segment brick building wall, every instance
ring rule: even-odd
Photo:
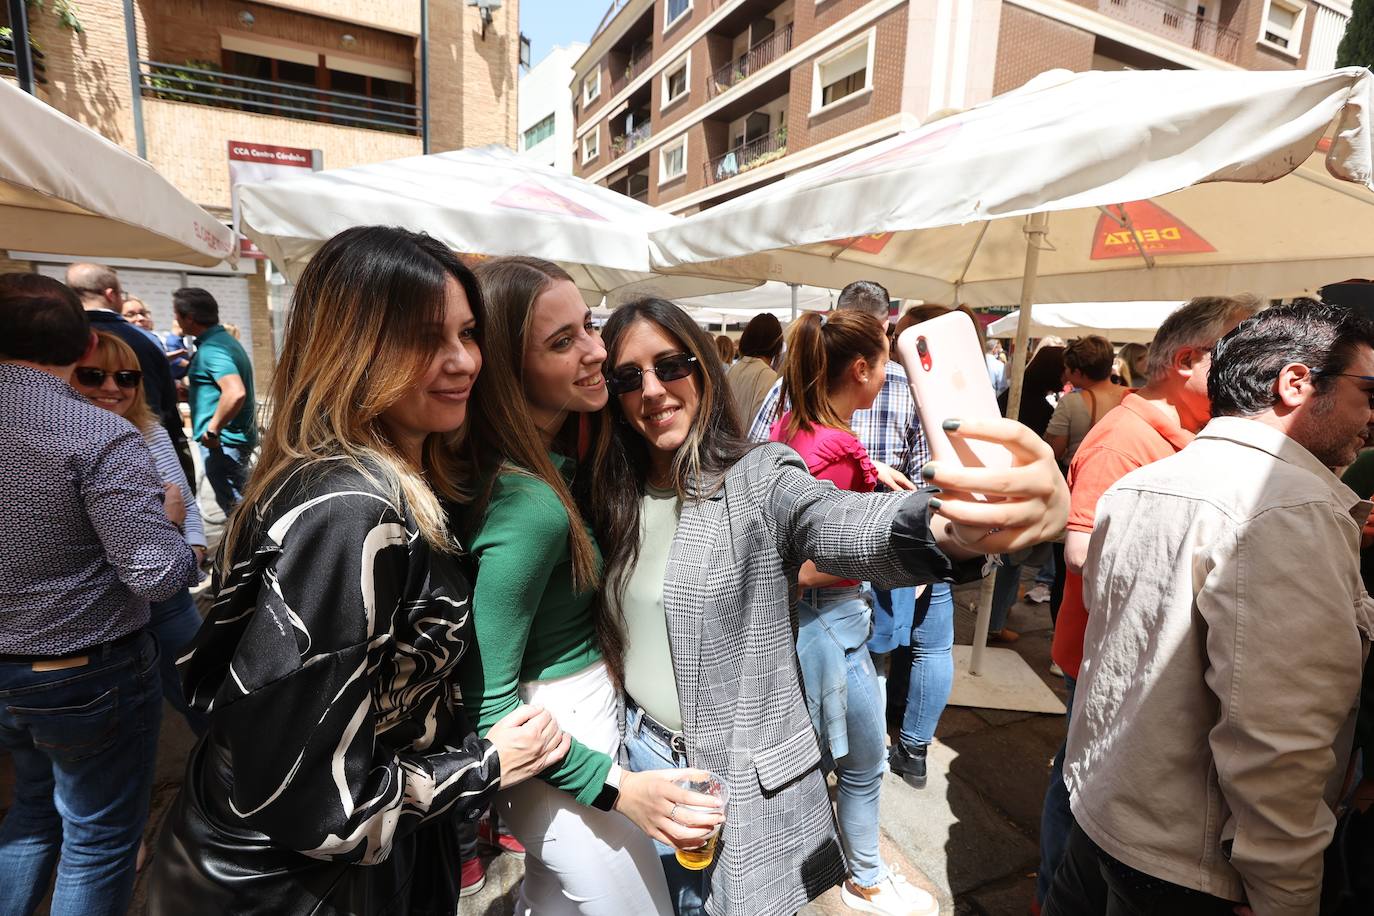
[[[787,146],[789,154],[834,138],[862,126],[898,113],[902,104],[902,86],[907,30],[907,8],[901,6],[879,18],[872,26],[859,30],[855,35],[873,30],[875,45],[870,90],[847,97],[823,111],[812,114],[814,62],[827,52],[815,56],[792,68],[790,76]],[[836,41],[837,46],[851,39],[851,35]]]
[[[265,4],[336,19],[347,22],[374,26],[405,34],[418,36],[420,32],[420,0],[260,0]]]
[[[129,150],[136,150],[135,128],[131,105],[131,87],[123,4],[121,0],[83,0],[76,6],[83,31],[79,34],[62,27],[50,8],[30,7],[28,17],[31,40],[44,52],[47,83],[42,98],[52,106]],[[141,23],[142,7],[135,4],[135,17]]]
[[[486,28],[486,39],[482,38],[478,11],[461,0],[430,0],[430,45],[429,54],[431,119],[430,124],[431,151],[436,152],[495,143],[516,147],[517,113],[519,0],[507,0],[494,14],[494,22]]]
[[[149,161],[159,172],[195,202],[225,217],[230,200],[227,139],[278,145],[285,140],[292,146],[324,150],[324,168],[332,169],[422,154],[421,138],[399,133],[336,126],[317,122],[291,121],[289,137],[283,137],[283,118],[159,99],[144,99],[143,110]]]
[[[1054,68],[1062,68],[1080,72],[1092,69],[1095,38],[1093,34],[1008,3],[1003,3],[993,94],[1000,94],[1020,86],[1043,71]]]
[[[218,0],[143,0],[147,32],[140,46],[143,59],[177,64],[192,60],[221,61],[221,34],[226,33],[247,39],[293,44],[303,49],[374,61],[416,73],[416,40],[411,36],[255,3],[228,4]],[[243,26],[238,17],[243,10],[255,17],[250,31]],[[340,40],[344,33],[352,35],[357,43],[345,49]]]

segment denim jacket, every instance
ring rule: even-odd
[[[808,707],[814,727],[829,751],[832,760],[844,757],[848,752],[846,724],[848,671],[847,656],[850,651],[864,650],[872,628],[872,608],[862,597],[855,597],[818,609],[806,601],[798,601],[799,633],[797,643]]]

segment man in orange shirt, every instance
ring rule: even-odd
[[[1081,666],[1088,611],[1083,602],[1082,565],[1087,555],[1098,500],[1110,487],[1129,472],[1180,451],[1211,418],[1206,379],[1215,342],[1260,308],[1259,299],[1248,295],[1236,297],[1201,297],[1191,300],[1162,323],[1148,352],[1149,384],[1125,398],[1087,433],[1068,470],[1071,500],[1065,547],[1066,572],[1064,594],[1056,623],[1051,657],[1064,671],[1071,715],[1074,687]],[[1039,913],[1062,856],[1072,824],[1068,794],[1062,778],[1065,749],[1062,745],[1053,762],[1041,819],[1041,862],[1033,911]]]

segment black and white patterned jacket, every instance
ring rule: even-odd
[[[318,859],[370,865],[386,859],[394,846],[426,822],[445,815],[476,817],[499,785],[499,762],[494,747],[470,729],[458,694],[456,669],[473,643],[471,586],[458,557],[431,550],[405,508],[360,471],[341,460],[314,463],[294,473],[251,527],[246,544],[224,581],[217,581],[214,607],[180,665],[190,704],[210,714],[211,737],[232,760],[231,810],[248,828],[268,836],[275,845]]]

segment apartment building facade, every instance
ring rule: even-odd
[[[551,48],[543,59],[520,77],[518,110],[519,154],[522,159],[548,166],[569,174],[573,171],[573,106],[569,87],[573,79],[573,66],[587,49],[585,42]]]
[[[227,222],[230,217],[229,141],[316,150],[322,168],[337,168],[489,143],[515,143],[519,45],[518,0],[509,0],[487,15],[458,0],[394,0],[84,0],[69,7],[80,30],[61,19],[57,2],[29,6],[29,33],[41,67],[38,97],[145,159],[190,198]],[[237,325],[253,356],[260,390],[264,390],[274,362],[272,311],[284,309],[291,289],[261,261],[244,257],[237,266],[201,270],[173,264],[117,263],[127,292],[149,302],[159,329],[171,326],[170,291],[183,284],[207,287],[220,299],[224,320]],[[62,258],[27,252],[0,252],[0,270],[35,269],[58,275],[80,254]],[[0,78],[14,78],[13,54],[0,49]],[[0,26],[10,25],[0,9]]]
[[[1022,84],[1047,69],[1208,68],[1267,69],[1331,66],[1350,10],[1339,0],[616,0],[574,68],[575,174],[676,213],[691,214],[795,171],[914,126],[940,110],[966,107]]]

